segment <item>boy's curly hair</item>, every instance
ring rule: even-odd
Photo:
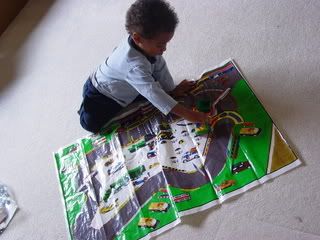
[[[136,0],[131,6],[128,10],[126,16],[126,22],[125,26],[128,33],[131,34],[135,32],[139,33],[142,37],[149,39],[154,38],[158,34],[162,32],[174,32],[177,25],[179,21],[177,15],[174,10],[169,4],[169,3],[163,0]]]

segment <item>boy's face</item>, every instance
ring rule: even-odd
[[[134,41],[148,56],[153,57],[158,55],[162,55],[165,50],[166,52],[166,47],[167,43],[171,40],[174,34],[175,33],[165,32],[159,33],[155,38],[149,39],[144,38],[139,34],[135,32],[131,35]]]

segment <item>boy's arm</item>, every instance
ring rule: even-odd
[[[155,82],[150,69],[148,68],[148,64],[144,64],[146,65],[141,65],[134,68],[130,71],[127,77],[127,82],[133,86],[140,94],[146,98],[156,107],[163,113],[166,115],[170,112],[186,119],[192,122],[196,122],[203,123],[207,122],[208,118],[208,114],[193,111],[181,105],[166,92],[160,86],[158,82]],[[167,81],[171,84],[166,86],[169,91],[174,89],[173,81]],[[164,77],[157,80],[164,80]],[[168,71],[164,71],[167,73],[162,76],[167,75]],[[171,80],[171,78],[167,79]]]
[[[152,76],[151,65],[147,63],[146,64],[137,66],[130,70],[127,76],[126,81],[151,103],[163,113],[167,115],[178,102],[168,94],[162,87],[159,82],[155,81],[154,77]]]
[[[158,56],[158,60],[155,65],[155,69],[153,75],[156,81],[159,81],[162,87],[166,92],[170,92],[173,91],[176,86],[175,85],[172,77],[168,68],[165,60],[162,56]]]
[[[178,104],[175,105],[170,112],[171,113],[175,114],[191,122],[202,123],[206,123],[210,122],[210,120],[209,113],[197,112],[191,110],[178,103]]]
[[[162,56],[158,56],[158,61],[156,62],[154,74],[153,75],[155,79],[161,83],[161,85],[165,91],[169,93],[169,95],[175,98],[175,97],[179,97],[183,96],[192,89],[195,83],[194,81],[186,80],[186,79],[181,82],[176,86],[174,83],[173,79],[168,68],[165,60]]]

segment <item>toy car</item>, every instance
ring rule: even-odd
[[[169,191],[165,188],[161,188],[160,187],[159,192],[166,193]]]
[[[171,132],[160,132],[157,136],[157,137],[159,141],[164,140],[170,140],[174,138],[174,137]]]
[[[136,186],[144,183],[147,179],[147,177],[143,178],[145,179],[138,179],[134,181],[133,180],[133,185]]]
[[[227,180],[223,182],[216,188],[219,192],[220,191],[229,187],[235,184],[235,181],[233,180]]]
[[[199,156],[196,148],[194,148],[196,147],[192,148],[187,152],[185,152],[182,156],[182,162],[185,163],[190,161],[196,158],[199,158]]]
[[[104,214],[110,211],[114,208],[114,205],[112,204],[105,207],[103,207],[100,209],[100,213],[103,214]]]
[[[116,193],[120,191],[123,187],[128,185],[129,183],[130,178],[129,175],[125,175],[125,176],[121,178],[112,184],[111,183],[110,188],[114,189],[114,193]]]
[[[111,158],[111,159],[106,160],[105,164],[104,162],[105,167],[107,167],[111,165],[114,161],[115,160]]]
[[[261,129],[260,128],[252,127],[244,127],[240,129],[239,134],[242,136],[256,136],[260,133]]]
[[[109,188],[105,193],[103,197],[103,201],[107,202],[111,194],[114,192],[112,188]]]
[[[251,166],[251,165],[249,161],[244,161],[246,162],[240,162],[232,166],[232,173],[235,174],[239,173],[241,171],[245,170],[252,167]]]
[[[138,179],[146,170],[145,166],[144,165],[140,165],[142,166],[139,166],[135,168],[128,171],[129,173],[130,178],[133,180]]]
[[[156,151],[152,150],[154,151],[149,151],[147,154],[147,158],[149,159],[155,157],[157,155]]]
[[[151,211],[162,212],[166,212],[168,209],[170,205],[168,203],[164,202],[154,202],[156,203],[152,203],[150,204],[148,209]]]
[[[144,140],[139,142],[135,144],[133,144],[129,149],[128,148],[129,152],[133,153],[134,152],[140,148],[144,147],[145,145],[146,147],[146,143]]]
[[[160,163],[159,162],[155,162],[155,163],[149,165],[149,169],[151,169],[160,165]]]
[[[146,227],[155,229],[159,221],[153,218],[140,218],[139,223],[138,221],[138,226],[141,227]]]

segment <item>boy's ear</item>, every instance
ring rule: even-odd
[[[140,44],[142,42],[142,38],[140,34],[136,32],[133,32],[132,34],[132,38],[136,44]]]

